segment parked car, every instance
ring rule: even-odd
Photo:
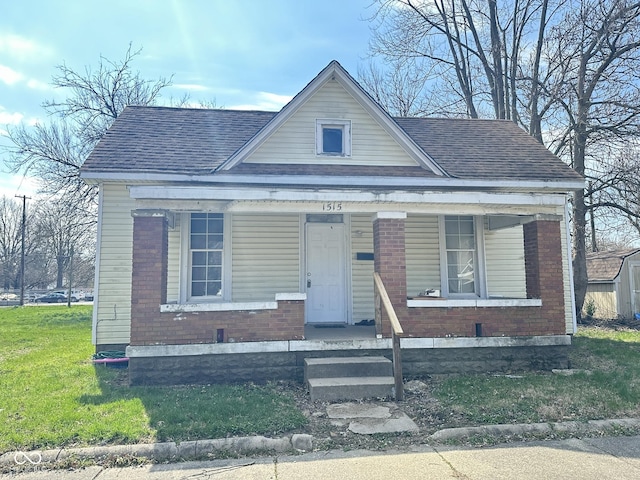
[[[68,300],[68,296],[62,293],[54,292],[40,297],[36,299],[36,303],[66,303]],[[78,298],[72,295],[71,298],[71,302],[78,302]]]

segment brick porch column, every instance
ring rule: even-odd
[[[535,221],[523,225],[527,298],[538,298],[542,300],[541,317],[539,321],[546,323],[549,334],[566,334],[564,303],[563,252],[561,238],[561,225],[559,217],[539,215]]]
[[[166,303],[168,256],[168,225],[166,212],[157,210],[132,210],[133,222],[132,289],[131,320],[131,345],[142,344],[141,332],[152,330],[154,321],[160,314],[160,305]]]
[[[405,242],[405,226],[406,212],[378,212],[373,219],[374,268],[380,275],[392,304],[401,323],[405,313],[407,300]],[[382,312],[383,324],[382,336],[391,336],[390,324],[383,308]]]

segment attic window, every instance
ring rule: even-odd
[[[330,156],[339,156],[346,157],[351,156],[351,121],[347,120],[316,119],[316,151],[317,155]]]

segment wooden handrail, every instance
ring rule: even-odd
[[[391,325],[393,330],[396,335],[401,335],[404,333],[396,314],[392,304],[389,298],[381,278],[377,272],[374,272],[374,281],[377,289],[381,297],[382,302],[389,317]]]
[[[383,281],[378,273],[374,271],[374,280],[376,296],[376,323],[381,322],[378,296],[381,301],[390,320],[392,328],[392,348],[395,391],[395,397],[397,401],[403,400],[404,395],[403,382],[401,352],[400,339],[399,335],[404,333],[391,302],[386,291]],[[377,328],[382,326],[378,324]]]

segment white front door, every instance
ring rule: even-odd
[[[306,323],[347,323],[346,292],[345,245],[344,224],[318,223],[307,223],[306,228],[306,276],[305,280],[307,297],[306,306]]]

